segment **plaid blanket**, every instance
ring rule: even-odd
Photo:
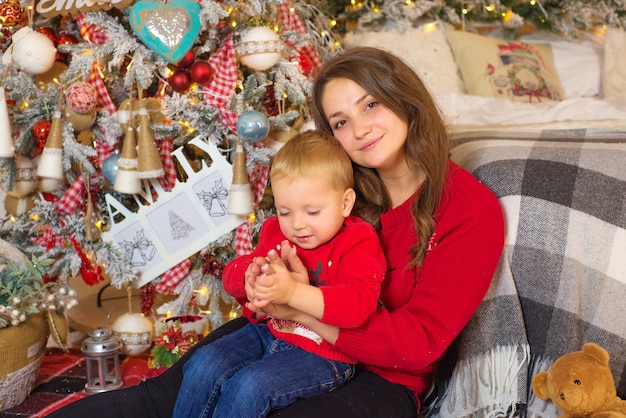
[[[470,171],[499,197],[505,214],[507,233],[504,252],[490,289],[474,317],[457,340],[458,357],[451,377],[440,383],[440,391],[426,415],[448,417],[501,417],[506,416],[557,417],[559,413],[552,403],[535,398],[529,385],[532,377],[541,370],[545,370],[559,357],[567,352],[580,350],[585,342],[593,341],[607,349],[619,396],[626,399],[626,329],[624,313],[626,309],[626,132],[597,129],[596,130],[542,131],[520,134],[498,131],[453,133],[452,159]]]

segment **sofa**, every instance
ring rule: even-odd
[[[556,417],[560,414],[553,404],[533,396],[530,380],[565,353],[580,350],[584,343],[593,341],[607,349],[619,397],[626,399],[626,168],[626,33],[612,28],[602,33],[581,33],[578,39],[568,39],[536,31],[510,42],[495,34],[460,33],[433,21],[415,27],[377,31],[356,31],[345,34],[345,48],[364,45],[388,49],[404,58],[420,74],[436,98],[449,127],[452,144],[451,158],[474,174],[498,196],[504,211],[507,230],[504,251],[490,288],[478,310],[455,343],[451,370],[436,379],[423,411],[424,416],[459,417],[505,416]],[[505,56],[515,49],[537,55],[530,72],[516,64],[525,60]],[[515,66],[501,69],[506,60]],[[536,69],[547,72],[539,77]]]

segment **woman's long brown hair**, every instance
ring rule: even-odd
[[[340,53],[325,63],[313,86],[312,111],[317,128],[332,134],[332,129],[322,108],[322,97],[327,83],[334,79],[343,78],[351,80],[363,88],[380,103],[408,123],[408,134],[404,147],[408,165],[414,171],[421,169],[426,175],[422,190],[411,209],[415,230],[420,240],[410,249],[411,257],[407,267],[420,266],[426,254],[429,241],[435,229],[434,218],[435,212],[441,200],[446,180],[447,166],[449,155],[449,139],[440,111],[430,93],[417,74],[401,59],[383,50],[367,47],[356,47]],[[390,209],[390,201],[387,190],[376,170],[353,164],[355,173],[355,189],[357,193],[357,201],[354,212],[378,228],[380,224],[380,215]]]

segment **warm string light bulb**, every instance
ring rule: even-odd
[[[209,290],[207,286],[202,286],[200,289],[196,290],[194,290],[194,293],[197,293],[199,297],[205,297],[209,292]]]

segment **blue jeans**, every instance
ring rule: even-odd
[[[274,337],[265,324],[249,324],[239,330],[199,349],[183,366],[184,377],[176,402],[173,416],[182,418],[211,417],[255,418],[264,417],[272,410],[285,407],[300,398],[309,398],[340,387],[354,375],[354,365],[329,360],[301,349]]]

